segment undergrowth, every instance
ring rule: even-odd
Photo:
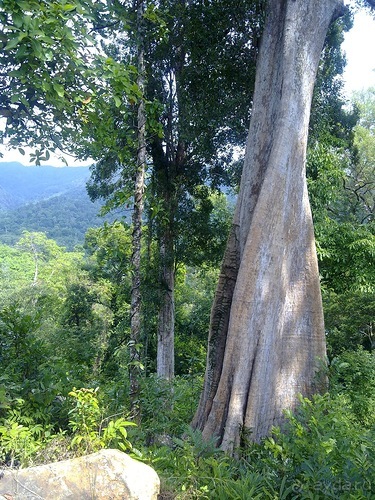
[[[199,432],[193,431],[186,425],[192,419],[198,400],[202,379],[195,377],[177,377],[173,384],[151,377],[143,381],[140,395],[141,407],[141,424],[136,427],[125,410],[126,404],[113,397],[116,389],[73,388],[60,404],[64,418],[52,412],[50,421],[42,410],[35,413],[27,401],[0,391],[0,461],[7,466],[25,466],[69,458],[92,452],[107,447],[120,449],[137,457],[154,467],[161,479],[162,488],[159,500],[213,499],[217,500],[238,499],[368,499],[375,498],[375,417],[373,412],[375,369],[374,357],[360,351],[342,354],[331,363],[331,392],[311,399],[301,398],[298,412],[286,414],[286,424],[282,430],[274,428],[271,435],[258,444],[249,442],[236,452],[236,459],[217,449],[215,438],[205,442]],[[360,374],[366,374],[366,383],[360,387]],[[55,422],[66,422],[65,427],[57,427]]]
[[[249,444],[246,449],[238,450],[239,458],[235,459],[217,450],[214,441],[206,443],[198,432],[187,431],[185,439],[174,439],[174,447],[155,448],[149,452],[152,463],[163,479],[163,490],[167,498],[186,499],[287,499],[325,499],[329,498],[352,499],[375,498],[375,433],[373,429],[364,429],[359,426],[345,397],[327,395],[301,400],[298,415],[287,414],[288,423],[284,431],[274,427],[272,435],[259,444]]]

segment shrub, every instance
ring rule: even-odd
[[[156,376],[151,376],[143,379],[142,384],[140,397],[141,403],[141,430],[146,443],[151,444],[162,436],[170,437],[175,436],[179,436],[184,432],[187,423],[191,421],[197,406],[202,385],[202,381],[201,377],[195,376],[176,376],[172,382],[161,379]]]
[[[330,368],[331,393],[335,395],[345,395],[356,418],[360,424],[368,428],[375,426],[375,355],[360,348],[356,351],[346,351],[333,359]]]
[[[69,412],[69,423],[70,435],[67,430],[54,433],[51,425],[37,423],[32,414],[28,414],[24,407],[24,402],[21,398],[6,404],[8,405],[6,416],[0,420],[0,463],[12,466],[16,465],[26,466],[36,463],[45,463],[52,460],[60,460],[93,452],[103,448],[115,448],[125,451],[133,451],[134,455],[140,453],[133,448],[128,438],[127,428],[136,424],[128,421],[121,415],[103,416],[103,411],[98,398],[98,389],[78,389],[74,388],[69,394],[71,408]]]
[[[165,491],[174,493],[176,499],[260,499],[309,499],[324,500],[328,498],[353,499],[375,498],[375,431],[361,428],[346,398],[340,394],[334,397],[327,394],[309,399],[301,398],[299,410],[295,414],[286,413],[287,423],[284,429],[274,428],[272,435],[259,444],[250,444],[238,451],[239,459],[234,459],[215,449],[214,442],[205,443],[199,433],[188,432],[186,439],[174,439],[174,448],[159,448],[150,452],[152,463],[162,477],[162,484]]]
[[[110,417],[104,418],[102,412],[97,395],[99,388],[93,389],[78,389],[74,388],[69,394],[74,406],[69,413],[70,417],[69,426],[73,432],[73,437],[70,445],[72,449],[76,449],[77,454],[85,454],[93,452],[103,448],[118,448],[123,451],[132,450],[132,445],[128,439],[126,427],[135,426],[135,423],[126,420],[122,416],[113,421]]]

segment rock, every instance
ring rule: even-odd
[[[106,449],[93,454],[69,460],[39,466],[16,470],[5,470],[2,474],[0,480],[0,499],[15,500],[29,500],[33,499],[54,500],[92,500],[156,500],[160,489],[160,482],[157,474],[152,468],[141,462],[136,461],[121,451]]]

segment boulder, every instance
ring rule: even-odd
[[[92,500],[156,500],[160,489],[160,482],[157,474],[152,468],[141,462],[135,460],[119,450],[106,449],[93,454],[69,460],[29,468],[14,470],[5,470],[1,473],[0,484],[0,500],[29,500],[33,499],[54,500]]]

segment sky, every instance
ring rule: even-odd
[[[361,10],[355,14],[354,25],[352,29],[345,36],[345,40],[342,46],[347,58],[347,66],[344,75],[345,85],[344,90],[345,96],[349,99],[353,91],[365,89],[375,85],[375,15],[371,16],[368,12]],[[16,150],[8,151],[0,147],[0,151],[4,154],[0,161],[19,161],[25,165],[29,164],[28,159],[28,152],[24,157]],[[65,164],[56,156],[52,155],[48,163],[55,166],[62,166]],[[73,163],[71,158],[67,158],[68,164],[72,166],[80,163]]]
[[[347,66],[344,75],[345,83],[344,92],[349,99],[353,91],[365,89],[375,85],[375,17],[363,10],[355,14],[354,27],[345,36],[345,40],[342,46],[347,58]]]

